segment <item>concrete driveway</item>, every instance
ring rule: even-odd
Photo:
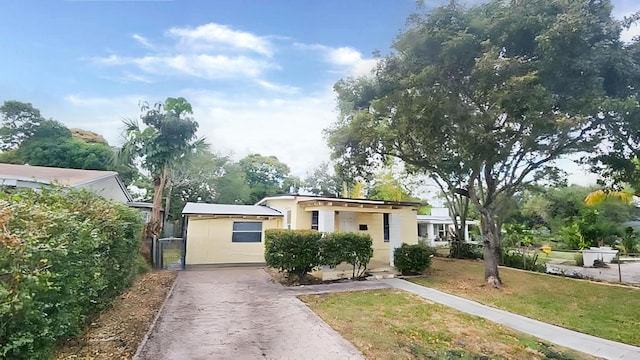
[[[198,271],[183,271],[178,275],[173,293],[167,302],[147,341],[139,354],[139,359],[346,359],[362,359],[360,352],[325,323],[290,292],[284,290],[259,268],[230,268]]]

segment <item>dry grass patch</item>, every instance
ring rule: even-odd
[[[535,359],[593,359],[592,357],[550,344],[530,336],[516,332],[481,318],[465,314],[445,306],[426,301],[419,297],[400,290],[378,290],[314,295],[307,295],[299,297],[326,322],[356,346],[369,359],[514,359],[518,358]]]
[[[435,258],[427,275],[423,277],[410,279],[415,283],[474,300],[492,306],[542,321],[596,336],[633,345],[640,345],[640,289],[623,287],[520,271],[504,268],[499,269],[504,285],[501,290],[486,286],[483,280],[484,274],[483,263],[478,261],[459,260]]]

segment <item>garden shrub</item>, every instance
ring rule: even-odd
[[[532,256],[524,254],[518,251],[503,251],[501,258],[501,265],[508,267],[532,271],[546,273],[546,266],[543,264],[537,263],[538,258],[538,254],[536,253]]]
[[[143,223],[139,212],[124,205],[107,200],[89,191],[57,188],[44,188],[37,191],[31,190],[7,191],[0,194],[0,323],[0,358],[21,359],[46,358],[51,355],[53,346],[57,340],[75,336],[81,332],[89,319],[110,304],[113,298],[130,285],[137,273],[138,266],[136,262]]]
[[[306,274],[321,264],[320,260],[319,243],[322,233],[312,230],[294,230],[270,229],[265,231],[265,258],[267,265],[287,273],[289,275],[295,275],[299,281],[303,280]]]
[[[450,246],[449,257],[460,259],[483,259],[483,249],[482,245],[478,245],[476,244],[459,241],[452,241]]]
[[[366,270],[367,265],[373,256],[372,239],[368,234],[349,232],[336,232],[332,233],[326,233],[320,243],[320,252],[321,264],[334,267],[341,263],[346,262],[352,266],[352,278],[358,278],[362,277]]]
[[[394,249],[394,266],[404,275],[419,274],[426,270],[431,264],[431,257],[436,252],[425,244],[417,244],[411,245],[404,243],[398,248]]]
[[[574,259],[576,263],[576,266],[584,266],[584,262],[583,255],[580,251],[579,253],[574,254]]]

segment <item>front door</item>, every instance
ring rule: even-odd
[[[351,212],[348,212],[342,211],[338,214],[339,224],[339,231],[344,232],[354,232],[356,231],[355,226],[355,213]]]

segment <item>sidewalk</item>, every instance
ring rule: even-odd
[[[380,279],[379,281],[398,289],[401,289],[469,314],[475,315],[547,341],[588,354],[598,357],[609,359],[640,359],[640,348],[584,334],[508,312],[494,308],[469,300],[448,294],[429,288],[417,285],[401,279]]]

